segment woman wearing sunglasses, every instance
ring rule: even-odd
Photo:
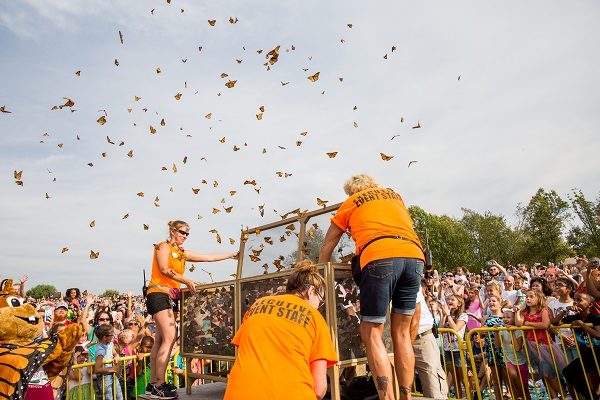
[[[177,397],[176,388],[166,383],[164,378],[171,351],[176,339],[177,334],[174,313],[176,306],[175,301],[179,299],[179,290],[180,284],[186,285],[192,294],[196,294],[195,281],[184,277],[185,265],[186,261],[195,262],[211,262],[229,259],[237,259],[238,252],[222,254],[198,254],[188,250],[184,250],[183,245],[189,235],[190,227],[185,221],[168,221],[169,231],[169,238],[165,241],[155,245],[152,268],[152,275],[148,286],[146,304],[149,313],[154,319],[156,326],[156,335],[150,358],[151,372],[151,378],[146,390],[155,398],[173,399]]]

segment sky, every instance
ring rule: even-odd
[[[48,283],[63,291],[70,286],[98,294],[107,289],[141,292],[143,269],[149,277],[154,243],[167,239],[167,221],[177,219],[189,222],[191,233],[184,247],[199,253],[226,253],[240,249],[240,230],[279,221],[289,210],[318,210],[317,197],[329,205],[344,201],[343,182],[354,174],[367,172],[402,195],[407,205],[417,205],[430,213],[462,217],[461,208],[503,215],[513,225],[517,204],[526,204],[539,188],[556,190],[565,200],[573,188],[581,189],[589,200],[600,194],[596,163],[600,120],[600,53],[596,50],[600,34],[600,3],[593,1],[490,1],[427,2],[342,0],[293,2],[232,0],[226,2],[110,0],[65,1],[25,0],[0,3],[0,108],[0,173],[0,277],[17,279],[28,274],[27,288]],[[237,268],[235,260],[199,264],[185,274],[198,281],[226,281]],[[290,249],[276,240],[273,249],[286,256]],[[268,53],[278,47],[277,61],[269,65]],[[319,218],[319,226],[326,231],[329,215]],[[20,186],[13,175],[22,170]]]

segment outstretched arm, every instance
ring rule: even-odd
[[[319,255],[318,263],[322,263],[329,262],[331,258],[332,253],[339,241],[344,232],[344,231],[335,224],[331,223],[329,228],[322,243]]]
[[[227,259],[237,259],[238,255],[238,252],[218,254],[200,254],[190,251],[186,250],[185,252],[187,260],[191,262],[212,262],[219,261]]]

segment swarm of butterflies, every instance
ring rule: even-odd
[[[285,53],[297,50],[294,45],[284,50],[278,45],[265,53],[264,66],[268,72],[280,59]],[[61,101],[51,107],[51,110],[59,110],[68,109],[71,113],[75,112],[76,101],[70,98],[63,97]],[[233,212],[233,206],[227,206],[226,199],[222,197],[220,206],[212,207],[212,213],[216,214],[223,211],[227,214]],[[228,73],[224,72],[219,77],[224,80],[223,84],[227,90],[235,90],[237,79],[231,79]],[[96,123],[103,127],[109,121],[109,113],[101,108]],[[258,184],[256,179],[247,179],[242,183],[252,187],[256,193],[260,194],[262,187]],[[249,257],[252,262],[261,262],[260,255],[264,247],[264,243],[259,250],[253,250]],[[15,183],[20,186],[24,186],[23,171],[14,170]],[[292,224],[286,227],[286,233],[277,239],[282,243],[294,231],[296,227]],[[306,79],[313,83],[318,82],[322,74],[318,72],[308,73]],[[267,111],[266,106],[260,105],[256,117],[257,121],[262,121]],[[293,173],[284,171],[275,171],[276,177],[285,179],[292,177]],[[125,141],[113,141],[107,134],[106,139],[108,144],[120,147],[125,146]],[[302,139],[308,135],[307,130],[299,133],[300,137],[295,141],[295,145],[299,147],[303,143]],[[279,216],[284,220],[290,215],[302,215],[301,210],[297,209]],[[126,32],[118,31],[118,39],[121,45],[126,45]],[[178,172],[178,166],[174,163],[170,166],[163,166],[160,170]],[[326,207],[329,201],[316,197],[316,203],[318,207]],[[218,28],[221,22],[216,19],[208,19],[208,26]],[[381,161],[390,162],[394,156],[380,152]],[[90,250],[89,258],[93,260],[100,257],[100,251]],[[218,243],[222,242],[221,236],[216,229],[210,229],[211,233],[215,234],[215,239]],[[339,151],[329,151],[324,154],[330,159],[335,159]],[[244,22],[235,17],[230,17],[227,22],[232,25]],[[278,270],[283,269],[281,262],[285,258],[281,257],[273,262]],[[149,125],[148,131],[153,135],[157,134],[159,126]],[[264,218],[265,204],[257,206],[260,216]],[[183,94],[178,92],[172,95],[176,101],[181,101]],[[194,195],[200,194],[201,188],[192,186],[191,189]],[[1,114],[11,114],[4,104],[0,109]],[[234,144],[232,148],[234,152],[240,151],[243,145]],[[264,242],[270,246],[275,242],[269,237],[265,237]],[[160,198],[156,196],[153,203],[155,207],[160,207]],[[154,16],[160,18],[160,14],[155,8],[149,11]],[[129,158],[133,158],[135,154],[132,148],[126,154]],[[411,129],[418,129],[422,128],[419,120]],[[77,70],[74,74],[79,78],[85,71]],[[142,98],[133,94],[133,100],[138,103]],[[44,143],[49,134],[45,132],[40,143]],[[203,117],[209,121],[212,117],[212,113],[208,113]],[[119,60],[115,58],[114,62],[115,68],[120,66]],[[62,247],[61,253],[69,252],[69,247]],[[225,136],[218,140],[224,144],[228,141]],[[181,164],[186,164],[189,157],[184,156]],[[214,179],[212,186],[216,188],[220,183]],[[161,67],[156,67],[156,74],[162,74]],[[290,82],[280,81],[281,86],[288,86]],[[162,128],[166,123],[164,117],[159,123]],[[234,196],[238,190],[230,190],[229,195]],[[138,192],[136,196],[145,197],[145,192]],[[90,228],[95,228],[95,220],[89,223]],[[149,230],[149,224],[143,224],[143,230]],[[412,160],[408,164],[409,168],[418,161]],[[49,193],[45,193],[46,200],[53,198]],[[237,64],[242,64],[243,59],[235,59]],[[256,54],[263,54],[263,49],[256,50]],[[317,226],[309,229],[308,234],[312,236],[313,229]],[[354,24],[347,24],[348,29],[353,29]],[[391,53],[395,52],[397,47],[391,46]],[[359,128],[358,122],[353,122],[354,128]],[[127,212],[121,219],[126,219],[130,216]],[[234,245],[235,239],[229,238],[230,244]],[[210,185],[208,181],[202,180],[201,184]],[[198,46],[198,52],[202,51],[204,46]],[[88,167],[94,167],[94,163],[88,162]],[[286,146],[278,146],[280,150],[285,150]],[[388,54],[384,54],[383,59],[388,60]],[[266,153],[268,149],[262,148],[262,154]],[[132,112],[133,108],[127,108],[128,113]],[[101,153],[103,158],[107,156],[106,152]],[[187,59],[181,59],[182,63],[187,63]],[[392,140],[401,135],[395,135],[390,139]],[[148,111],[147,107],[142,109],[144,113]],[[345,43],[345,39],[340,39],[341,44]],[[59,148],[63,147],[63,143],[58,143]],[[343,82],[344,78],[338,77],[339,81]],[[202,219],[202,215],[198,214],[198,219]],[[212,281],[212,274],[206,271],[209,275]],[[264,263],[265,271],[269,268]],[[404,123],[403,116],[399,122]],[[171,4],[171,0],[167,0],[167,4]],[[357,106],[353,106],[353,110],[357,110]],[[207,161],[204,156],[200,160]],[[309,68],[302,68],[306,72]],[[193,264],[189,271],[193,271]],[[308,57],[310,62],[313,57]],[[181,9],[181,15],[185,10]],[[248,145],[244,142],[243,147]],[[172,186],[169,191],[173,192]],[[187,88],[187,81],[184,86]],[[80,140],[79,135],[76,140]],[[52,173],[49,169],[47,173]],[[325,94],[324,90],[321,94]]]

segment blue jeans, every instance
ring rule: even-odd
[[[406,315],[413,315],[416,307],[416,294],[419,289],[425,263],[421,259],[409,258],[388,258],[372,261],[363,267],[361,276],[360,293],[360,307],[361,321],[384,324],[391,300],[392,303],[392,311],[398,313]]]
[[[123,397],[121,387],[119,381],[115,379],[114,374],[103,374],[105,375],[97,374],[95,382],[95,390],[96,400],[123,400]]]

